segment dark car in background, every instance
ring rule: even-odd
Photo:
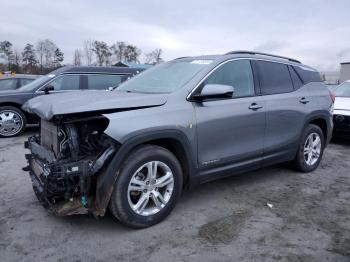
[[[12,75],[8,76],[0,75],[0,91],[7,90],[12,90],[17,89],[21,87],[30,83],[36,79],[40,77],[40,75],[16,74],[18,75]]]
[[[21,108],[26,101],[40,95],[48,94],[52,94],[64,92],[75,92],[75,95],[79,95],[78,91],[89,90],[106,90],[114,88],[124,81],[144,70],[145,69],[139,68],[113,67],[76,67],[71,66],[67,67],[63,67],[37,79],[34,81],[16,90],[0,91],[0,137],[12,137],[18,135],[23,131],[27,124],[38,124],[38,119],[35,115],[24,112]]]

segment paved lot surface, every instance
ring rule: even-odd
[[[0,139],[0,261],[165,261],[333,261],[350,261],[350,143],[343,141],[334,142],[327,148],[322,164],[319,169],[311,174],[302,174],[292,171],[285,165],[278,166],[225,179],[203,185],[191,192],[185,192],[174,211],[164,222],[151,228],[140,230],[133,230],[123,226],[109,214],[98,221],[90,216],[82,216],[58,218],[50,214],[40,206],[32,190],[29,177],[21,168],[25,165],[23,143],[28,133],[21,137],[9,139]],[[268,207],[267,203],[273,204],[272,208]]]

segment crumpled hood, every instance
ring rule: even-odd
[[[147,107],[159,106],[165,104],[167,100],[167,94],[153,94],[131,93],[116,91],[99,91],[81,90],[83,91],[69,92],[58,94],[43,95],[32,99],[23,105],[22,109],[30,113],[33,113],[46,120],[50,120],[55,116],[70,114],[94,112],[104,113],[122,110],[128,110]]]

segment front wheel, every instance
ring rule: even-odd
[[[182,190],[182,172],[180,164],[175,156],[170,152],[162,147],[149,145],[145,145],[136,149],[128,156],[120,170],[110,201],[110,209],[113,215],[119,219],[122,223],[132,227],[139,228],[148,227],[157,223],[166,218],[174,207]]]
[[[311,123],[305,130],[302,137],[296,157],[294,161],[294,165],[296,169],[302,172],[312,172],[318,167],[320,162],[322,158],[325,145],[324,136],[322,130],[317,126]]]
[[[0,107],[0,137],[12,137],[20,134],[25,128],[26,124],[26,120],[25,116],[21,110],[15,107],[9,106],[2,106],[4,107]]]

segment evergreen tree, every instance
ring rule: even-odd
[[[54,53],[54,65],[57,67],[61,66],[61,61],[62,63],[64,59],[64,55],[59,48],[57,48]]]
[[[33,45],[28,43],[25,47],[22,53],[22,60],[27,70],[33,71],[33,70],[36,66],[38,63],[37,59],[36,59],[34,47]]]

